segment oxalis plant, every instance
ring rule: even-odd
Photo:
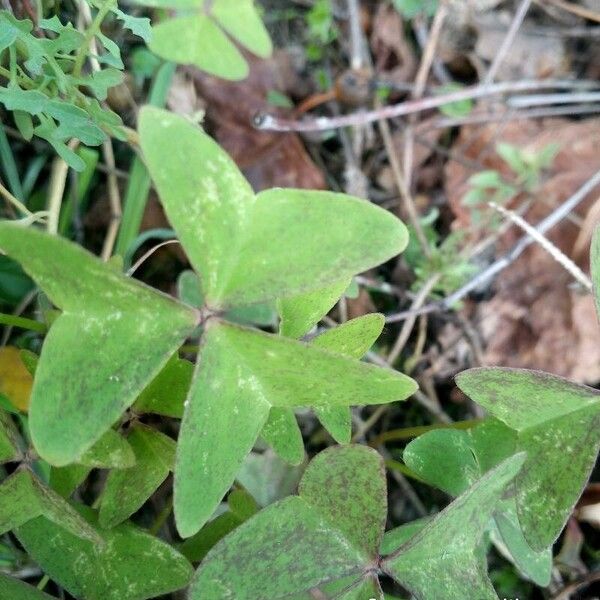
[[[365,201],[334,193],[275,189],[255,194],[227,154],[195,124],[157,108],[141,111],[139,133],[143,156],[168,217],[194,270],[180,280],[181,302],[142,284],[66,240],[14,222],[0,222],[0,249],[21,264],[56,307],[40,356],[21,354],[35,378],[28,412],[0,410],[0,460],[19,464],[0,486],[0,533],[11,531],[43,572],[78,600],[149,599],[187,586],[190,600],[303,598],[382,599],[381,579],[390,578],[420,600],[496,599],[487,571],[486,553],[492,543],[525,577],[541,586],[549,584],[553,546],[588,478],[599,446],[600,393],[537,371],[492,368],[468,370],[457,377],[457,385],[490,415],[476,426],[429,431],[405,448],[404,460],[413,475],[456,498],[439,514],[386,531],[387,493],[383,459],[373,448],[350,444],[350,406],[391,402],[408,398],[418,387],[408,376],[359,361],[383,330],[382,315],[366,315],[304,341],[305,337],[347,289],[352,276],[399,254],[407,244],[406,228],[397,218]],[[304,472],[297,493],[261,508],[249,492],[237,486],[222,503],[259,436],[291,465],[304,461],[303,441],[293,411],[310,406],[338,444],[315,457]],[[176,529],[186,541],[175,547],[128,520],[173,472]],[[93,468],[109,470],[103,491],[90,507],[69,500]],[[0,575],[0,598],[31,600],[51,597],[14,578]],[[238,322],[251,320],[274,304],[281,318],[278,336]],[[146,413],[182,419],[177,442],[144,422]],[[600,239],[597,234],[592,249],[592,273],[598,295],[600,283]],[[178,357],[186,339],[199,342],[196,366]],[[201,562],[194,576],[190,561]]]

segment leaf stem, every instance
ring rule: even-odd
[[[43,323],[30,319],[9,314],[0,313],[0,325],[6,325],[32,331],[39,333],[46,333],[48,327]]]
[[[36,87],[34,82],[28,78],[21,76],[17,75],[16,78],[17,81],[21,87],[29,89],[33,89]],[[10,81],[12,80],[12,75],[10,70],[0,65],[0,75]]]
[[[173,497],[171,496],[167,501],[165,505],[159,514],[158,514],[156,519],[152,526],[148,530],[150,534],[156,536],[170,515],[173,507]]]
[[[105,17],[115,4],[115,0],[107,0],[98,11],[90,26],[86,31],[84,39],[77,52],[72,73],[74,77],[78,77],[81,75],[81,71],[89,50],[90,44],[95,36],[100,30],[101,25]]]
[[[403,463],[394,459],[385,459],[385,466],[389,469],[393,471],[397,471],[403,475],[421,483],[427,483]]]
[[[369,442],[370,446],[375,447],[389,441],[395,441],[411,439],[419,436],[432,430],[443,429],[468,429],[480,423],[482,419],[472,419],[450,423],[437,423],[429,425],[403,428],[384,432]]]
[[[25,215],[30,217],[34,214],[19,200],[0,182],[0,195],[2,196],[11,204],[18,210]]]

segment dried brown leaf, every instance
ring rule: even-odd
[[[477,317],[485,346],[484,364],[541,369],[584,383],[595,383],[600,380],[600,331],[592,298],[571,286],[572,278],[544,249],[534,244],[516,261],[498,276],[494,284],[495,295],[491,300],[479,303]],[[536,224],[569,197],[595,173],[598,167],[597,158],[600,153],[600,120],[594,119],[578,122],[554,119],[539,122],[527,121],[507,124],[504,128],[494,125],[486,126],[479,129],[464,128],[454,149],[470,160],[480,160],[484,169],[496,169],[509,179],[511,173],[495,152],[487,149],[500,141],[512,144],[524,150],[535,152],[554,142],[561,148],[549,173],[545,176],[524,216],[529,223]],[[454,161],[448,164],[446,171],[446,189],[451,209],[456,216],[455,228],[471,230],[470,210],[462,204],[462,198],[468,187],[467,180],[472,171]],[[589,267],[586,252],[576,257],[574,249],[581,230],[575,222],[565,220],[551,230],[547,236],[550,241],[586,271]],[[513,225],[497,242],[497,255],[507,251],[525,234]],[[576,217],[583,222],[598,197],[597,189],[578,208]],[[524,197],[517,197],[510,206],[514,209],[523,202]]]
[[[324,176],[309,156],[299,136],[292,133],[278,133],[259,131],[252,126],[252,120],[257,112],[268,110],[271,114],[281,111],[267,104],[268,91],[287,92],[294,83],[293,79],[295,70],[291,56],[283,51],[276,51],[271,59],[261,60],[247,56],[250,67],[249,77],[240,82],[230,82],[207,75],[197,70],[189,70],[199,95],[205,100],[207,105],[206,120],[211,132],[237,163],[256,191],[276,187],[322,189],[326,187]]]

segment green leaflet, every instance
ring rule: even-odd
[[[416,390],[414,380],[394,371],[381,369],[307,344],[220,322],[214,321],[208,324],[203,343],[202,354],[190,393],[179,436],[175,477],[175,513],[178,529],[183,538],[193,535],[208,519],[231,484],[242,462],[251,449],[267,419],[271,407],[324,406],[346,406],[358,404],[377,404],[406,399]]]
[[[360,358],[370,347],[380,334],[384,324],[383,315],[373,314],[354,319],[319,335],[309,342],[314,346],[354,358]],[[304,457],[304,449],[303,440],[293,411],[288,408],[275,408],[270,411],[268,420],[262,431],[262,436],[282,458],[291,464],[300,464]],[[324,406],[315,408],[315,412],[323,425],[338,443],[349,443],[351,436],[351,415],[350,408],[345,406]]]
[[[186,15],[168,19],[153,27],[149,47],[161,57],[183,64],[192,64],[209,73],[230,80],[244,79],[248,73],[248,64],[228,35],[256,55],[263,58],[270,56],[272,49],[272,44],[268,33],[252,0],[135,0],[136,3],[148,6],[180,8]]]
[[[47,594],[36,589],[36,588],[10,576],[0,573],[0,597],[9,600],[55,600],[55,598]]]
[[[180,550],[191,562],[200,562],[215,544],[257,512],[259,508],[255,501],[249,493],[243,490],[234,490],[228,497],[229,510],[219,515],[207,524],[195,535],[188,539],[181,545]]]
[[[347,288],[350,280],[345,279],[333,283],[324,288],[295,296],[278,300],[277,305],[281,320],[279,333],[284,336],[299,339],[309,332],[333,307]]]
[[[21,452],[19,448],[19,443],[20,437],[10,415],[5,411],[0,408],[0,464],[17,460],[21,457]]]
[[[295,295],[319,288],[377,265],[402,251],[408,240],[405,226],[389,213],[365,201],[334,193],[275,189],[254,195],[249,185],[227,154],[210,138],[183,118],[155,108],[145,107],[140,116],[140,138],[147,164],[170,222],[178,234],[191,262],[200,276],[206,303],[213,309],[261,302]],[[289,256],[294,256],[294,269],[289,268]],[[306,243],[306,231],[310,231],[311,243]],[[335,221],[336,227],[328,225]]]
[[[219,600],[228,597],[244,600],[278,599],[298,595],[329,580],[342,578],[355,573],[357,579],[369,567],[383,531],[386,513],[386,494],[382,460],[376,452],[365,447],[349,446],[330,449],[319,455],[308,468],[302,480],[299,495],[277,502],[250,519],[216,545],[202,563],[190,587],[190,600]]]
[[[282,298],[322,286],[336,279],[349,277],[379,264],[400,253],[406,247],[408,236],[405,226],[390,213],[366,201],[341,194],[305,190],[271,189],[258,194],[249,216],[239,257],[225,285],[222,295],[224,302],[241,304],[276,298]],[[289,269],[289,256],[294,256],[294,269]],[[310,243],[306,243],[306,231],[310,231]],[[271,240],[270,249],[263,243],[266,239]],[[265,298],[265,285],[268,281],[269,291]],[[336,221],[335,229],[328,224]]]
[[[268,419],[261,431],[261,436],[275,451],[283,460],[292,465],[298,465],[302,463],[305,457],[304,444],[301,432],[296,419],[293,409],[285,407],[273,407],[269,412]]]
[[[180,17],[166,20],[153,27],[149,48],[164,59],[183,64],[192,64],[209,73],[230,80],[242,80],[248,75],[248,64],[235,46],[212,19],[208,15],[198,14]]]
[[[109,473],[102,496],[99,515],[99,524],[105,528],[111,528],[128,518],[142,506],[166,478],[173,467],[175,452],[175,442],[169,437],[138,422],[132,429],[128,439],[135,455],[135,464],[128,469],[114,469]]]
[[[600,422],[600,393],[594,389],[572,383],[564,379],[543,372],[497,368],[470,369],[456,377],[457,384],[467,395],[516,432],[516,449],[527,453],[526,466],[515,480],[518,517],[526,539],[533,549],[541,550],[551,545],[560,533],[593,468],[600,444],[597,433]]]
[[[526,457],[522,453],[510,457],[486,474],[474,485],[434,518],[405,544],[385,559],[382,566],[385,572],[396,579],[421,600],[463,600],[467,589],[469,597],[481,600],[497,600],[497,596],[488,578],[485,565],[476,549],[503,490],[519,471]]]
[[[327,331],[310,340],[310,345],[354,358],[361,358],[368,350],[383,330],[384,316],[379,314],[372,314],[354,319]],[[292,464],[300,464],[304,455],[303,440],[294,415],[290,408],[271,409],[268,420],[262,432],[263,437],[283,459]],[[314,410],[322,424],[338,443],[349,443],[351,438],[351,415],[350,408],[345,406],[316,406]]]
[[[380,335],[386,322],[383,315],[374,313],[353,319],[335,328],[325,331],[312,340],[311,345],[357,359],[362,357],[371,347]],[[350,409],[345,407],[331,406],[315,407],[315,412],[322,424],[338,443],[349,443],[351,438],[351,425],[352,419]]]
[[[480,469],[473,448],[471,438],[468,432],[452,429],[434,430],[418,437],[405,448],[403,458],[405,464],[421,478],[449,494],[457,496],[463,492],[483,474]]]
[[[19,262],[63,313],[54,323],[44,342],[31,396],[30,423],[33,442],[40,455],[52,465],[61,466],[78,460],[110,427],[156,374],[195,326],[196,318],[192,310],[134,280],[128,279],[76,245],[55,236],[46,235],[31,228],[22,228],[12,223],[2,222],[0,226],[0,248]]]
[[[494,518],[495,527],[491,531],[491,536],[497,548],[502,549],[503,544],[506,549],[503,553],[509,557],[523,574],[541,587],[545,587],[550,583],[553,561],[552,559],[552,547],[539,551],[532,550],[524,536],[517,514],[517,507],[514,498],[501,500]]]
[[[146,17],[136,17],[125,13],[115,6],[111,10],[118,19],[122,21],[124,27],[141,38],[148,44],[152,35],[150,20]]]
[[[429,432],[417,438],[406,447],[403,457],[408,467],[424,480],[454,496],[461,494],[482,475],[487,471],[515,452],[516,438],[513,431],[494,419],[489,419],[470,430],[439,430]],[[537,552],[530,548],[524,537],[516,515],[516,505],[514,499],[500,501],[488,527],[494,541],[513,561],[524,574],[541,586],[546,587],[550,580],[552,564],[552,553],[550,547]]]
[[[190,362],[181,358],[175,353],[160,372],[142,392],[132,407],[135,413],[152,413],[177,418],[181,418],[183,414],[183,405],[193,377],[194,365]]]
[[[116,431],[109,428],[100,438],[96,443],[83,454],[77,462],[84,466],[95,468],[124,468],[131,467],[135,462],[135,455],[127,441]]]
[[[236,479],[252,496],[260,506],[264,507],[276,501],[284,498],[295,492],[304,470],[303,466],[294,467],[283,461],[272,451],[268,450],[261,454],[253,452],[248,455],[238,473]]]
[[[315,457],[306,471],[299,485],[299,495],[318,511],[353,547],[361,549],[365,561],[376,559],[383,535],[387,514],[387,497],[384,464],[378,453],[366,447],[360,446],[343,446],[325,450]]]
[[[261,58],[266,58],[272,54],[272,44],[268,33],[254,5],[254,0],[214,0],[211,7],[211,14],[217,21],[222,28],[242,45]]]
[[[54,523],[59,528],[70,531],[72,535],[89,540],[96,544],[102,545],[103,540],[96,532],[66,501],[51,490],[45,487],[29,469],[17,470],[0,484],[0,534],[16,528],[42,515]]]
[[[191,566],[181,554],[167,544],[129,523],[124,523],[112,529],[97,529],[106,542],[101,546],[82,540],[63,530],[44,518],[38,518],[19,528],[15,533],[26,550],[47,574],[75,597],[87,600],[143,600],[172,592],[186,586],[192,574]],[[96,527],[95,513],[89,508],[81,506],[78,510],[90,525]]]
[[[200,277],[203,290],[203,296],[208,303],[214,303],[223,284],[222,280],[238,258],[236,245],[246,220],[246,209],[253,204],[254,195],[248,183],[227,154],[219,147],[217,143],[183,118],[164,111],[144,106],[140,114],[139,123],[140,142],[149,171],[156,186],[169,220],[175,229],[191,263]]]
[[[181,301],[193,307],[199,308],[203,305],[204,301],[202,294],[200,280],[194,271],[190,270],[184,270],[178,275],[177,284],[178,296]]]
[[[600,319],[600,226],[597,226],[594,233],[591,246],[591,254],[590,258],[591,272],[594,289],[594,294],[596,302],[597,312]]]
[[[77,488],[87,477],[92,468],[77,464],[73,464],[63,467],[51,467],[49,484],[51,488],[64,498],[69,498]]]

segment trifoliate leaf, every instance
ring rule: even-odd
[[[354,573],[359,581],[373,564],[373,554],[377,549],[383,530],[386,514],[386,487],[382,460],[375,451],[364,447],[351,446],[334,448],[321,453],[309,466],[300,485],[299,496],[290,497],[270,506],[241,525],[214,547],[202,563],[190,588],[190,600],[219,600],[228,596],[237,600],[278,599],[289,597],[307,597],[310,590],[335,579],[342,579]]]
[[[209,324],[204,336],[202,355],[188,399],[179,438],[175,479],[175,514],[179,532],[184,538],[193,535],[206,522],[233,481],[237,471],[254,444],[272,407],[323,406],[346,406],[358,404],[378,404],[405,399],[415,392],[416,386],[413,380],[397,372],[376,367],[296,341],[216,321]]]
[[[431,431],[417,438],[406,447],[403,456],[406,465],[422,479],[454,496],[461,494],[482,475],[508,457],[515,453],[516,437],[513,431],[496,419],[489,419],[469,430],[443,430]],[[517,519],[515,500],[503,500],[499,503],[488,528],[497,547],[529,578],[541,586],[546,587],[550,580],[552,564],[552,553],[550,548],[539,551],[533,549],[527,544]]]
[[[522,467],[525,457],[523,452],[508,459],[490,471],[468,490],[434,518],[418,533],[383,561],[382,567],[384,571],[422,600],[463,600],[467,589],[470,597],[480,600],[497,600],[497,596],[487,576],[487,570],[477,549],[488,522],[504,489]]]
[[[600,421],[600,392],[543,372],[498,368],[470,369],[457,376],[457,384],[467,395],[516,432],[516,450],[527,452],[526,466],[515,480],[518,517],[527,540],[534,549],[541,550],[551,545],[560,533],[584,487],[596,460],[600,443],[597,432]]]
[[[212,309],[262,302],[314,290],[372,267],[401,252],[407,244],[407,232],[403,224],[389,213],[365,201],[339,194],[301,190],[269,190],[256,196],[229,156],[210,138],[183,118],[155,108],[144,107],[140,120],[140,138],[146,160],[169,219],[201,279],[205,301]],[[294,269],[289,269],[289,259],[294,256]],[[310,243],[306,243],[306,231],[310,231]],[[329,224],[334,221],[338,224],[334,229]]]

